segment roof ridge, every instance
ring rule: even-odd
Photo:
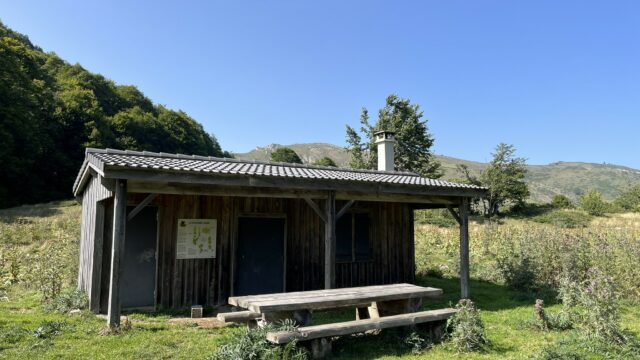
[[[245,160],[230,158],[224,158],[208,156],[165,153],[163,152],[157,152],[130,150],[124,150],[108,148],[103,149],[87,147],[84,154],[96,153],[109,154],[142,156],[172,158],[177,159],[230,162],[249,164],[258,164],[276,166],[284,166],[298,168],[316,169],[332,171],[351,172],[374,174],[402,175],[407,176],[421,177],[427,179],[431,179],[413,172],[395,171],[384,171],[365,169],[356,169],[340,167],[334,167],[309,164],[300,164],[281,162],[277,162],[254,160]]]

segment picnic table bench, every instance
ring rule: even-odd
[[[425,311],[418,311],[423,299],[436,298],[442,296],[442,290],[437,288],[416,286],[411,284],[394,284],[322,290],[230,297],[228,303],[247,310],[235,312],[219,314],[217,319],[227,322],[247,322],[250,326],[258,323],[275,322],[286,319],[294,319],[299,326],[295,331],[268,332],[267,341],[280,344],[296,340],[311,341],[312,354],[317,358],[325,356],[330,350],[330,338],[333,337],[392,327],[411,326],[432,322],[440,324],[455,313],[455,309],[444,309]],[[355,321],[316,325],[312,325],[313,311],[346,308],[356,308]]]

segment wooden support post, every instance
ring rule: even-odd
[[[114,202],[113,231],[112,244],[109,292],[107,324],[112,327],[116,327],[120,325],[120,296],[119,298],[121,268],[120,267],[120,261],[123,257],[124,245],[125,240],[127,181],[119,178],[116,183]]]
[[[316,339],[310,340],[310,344],[312,359],[326,359],[331,357],[332,349],[331,338],[320,338]]]
[[[335,192],[331,191],[325,203],[325,215],[326,219],[325,224],[325,289],[330,289],[335,288],[335,263],[336,241],[336,220],[335,197]]]
[[[469,267],[469,242],[468,215],[469,199],[464,197],[461,204],[459,207],[460,229],[460,270],[461,292],[461,299],[468,299],[470,296],[470,287],[469,280],[470,282]]]

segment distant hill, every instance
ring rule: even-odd
[[[631,184],[640,183],[640,170],[609,164],[600,164],[576,162],[558,162],[546,165],[529,165],[526,178],[531,192],[531,200],[535,202],[549,202],[554,194],[563,194],[575,200],[580,195],[588,190],[593,188],[602,192],[605,198],[610,200],[616,197],[619,192]],[[310,143],[308,144],[300,144],[284,145],[293,149],[305,163],[312,163],[325,156],[332,158],[339,166],[346,167],[349,157],[345,149],[336,145],[321,143]],[[473,172],[477,173],[486,167],[485,163],[470,161],[441,155],[437,156],[445,172],[444,179],[459,179],[460,175],[456,170],[456,164],[466,164]],[[233,154],[239,159],[269,160],[271,152],[276,148],[283,145],[272,144],[264,147],[259,147],[247,153]]]
[[[262,147],[257,147],[253,150],[247,153],[234,153],[233,156],[238,159],[247,160],[252,160],[269,161],[272,152],[279,147],[285,146],[294,150],[305,163],[311,164],[326,156],[334,160],[337,165],[341,167],[346,167],[349,159],[349,155],[344,148],[335,145],[323,143],[307,143],[303,144],[295,144],[287,145],[273,144]]]

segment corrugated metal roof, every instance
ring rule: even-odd
[[[436,179],[426,178],[414,173],[404,172],[392,172],[365,170],[284,163],[252,161],[191,155],[173,154],[107,149],[97,149],[87,148],[85,161],[74,184],[74,193],[78,190],[85,170],[89,163],[101,169],[110,167],[207,174],[214,176],[218,174],[232,174],[262,177],[299,178],[301,179],[377,183],[443,188],[468,189],[483,190],[484,188],[473,185],[455,183]]]

